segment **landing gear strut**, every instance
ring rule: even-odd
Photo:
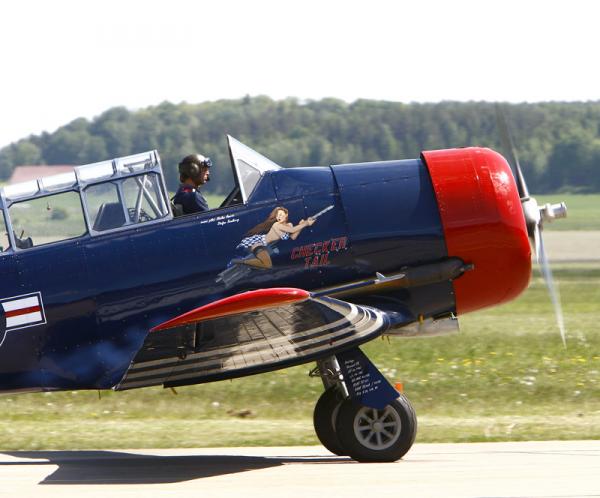
[[[381,409],[365,406],[349,395],[336,356],[317,361],[317,370],[326,389],[317,402],[313,416],[315,431],[322,444],[331,452],[339,456],[348,456],[360,462],[393,462],[403,457],[411,448],[416,436],[417,422],[414,410],[408,399],[402,394]]]

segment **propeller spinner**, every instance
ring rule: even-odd
[[[519,162],[515,146],[509,131],[505,115],[501,108],[497,103],[496,108],[496,117],[503,147],[509,155],[509,162],[516,181],[526,223],[528,234],[536,256],[536,261],[539,265],[552,302],[555,313],[557,325],[559,329],[564,346],[566,347],[566,336],[563,315],[558,287],[555,285],[549,260],[546,253],[543,241],[542,232],[544,223],[567,217],[567,208],[564,202],[556,204],[546,204],[540,208],[535,198],[531,197]]]

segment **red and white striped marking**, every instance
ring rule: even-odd
[[[6,320],[6,329],[22,328],[45,323],[45,317],[41,297],[41,293],[36,293],[4,299],[0,303],[3,309]]]

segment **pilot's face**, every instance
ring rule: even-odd
[[[279,222],[283,222],[287,221],[287,214],[282,210],[278,210],[276,217],[277,221]]]
[[[210,172],[209,168],[205,167],[201,167],[200,176],[200,184],[205,184],[208,180],[209,182]]]

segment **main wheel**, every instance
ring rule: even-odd
[[[336,433],[336,421],[339,409],[343,399],[337,388],[334,385],[323,392],[316,404],[313,415],[313,424],[318,438],[325,448],[336,455],[343,456],[348,454],[344,449]]]
[[[342,446],[353,459],[363,462],[393,462],[403,457],[411,447],[415,439],[417,426],[416,414],[408,399],[401,394],[398,398],[381,410],[363,406],[350,400],[344,401],[339,408],[336,424],[336,434]]]

